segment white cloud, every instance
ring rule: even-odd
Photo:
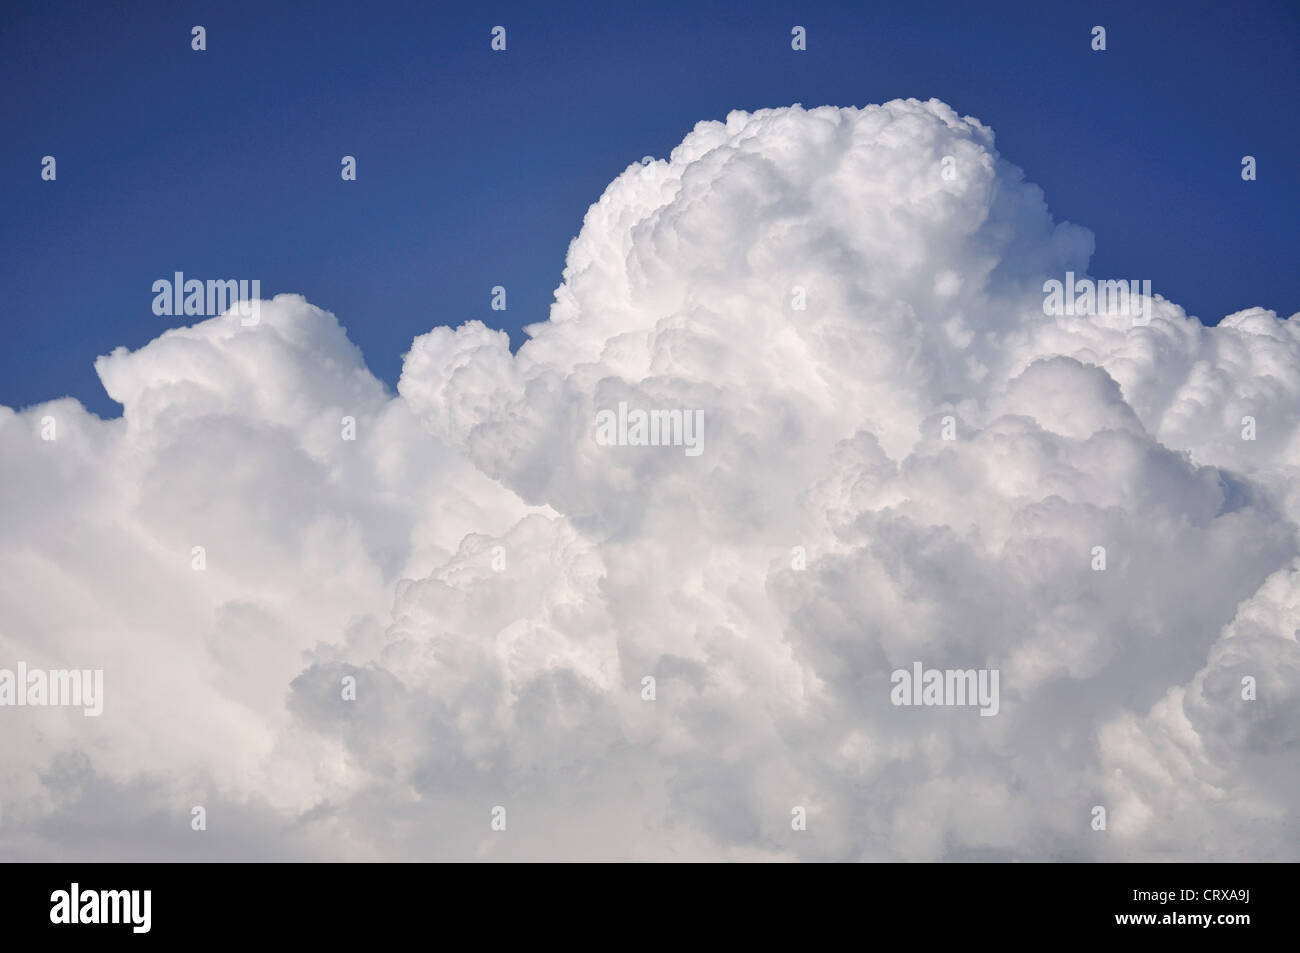
[[[1051,219],[1041,192],[995,153],[990,130],[936,102],[897,101],[881,107],[765,110],[698,125],[666,162],[629,168],[587,213],[549,317],[518,352],[477,321],[416,338],[394,397],[373,378],[333,317],[290,295],[264,303],[258,328],[223,316],[100,360],[98,372],[125,415],[103,422],[66,399],[15,413],[1,408],[0,662],[105,669],[107,702],[99,720],[55,709],[0,709],[13,752],[0,766],[0,854],[18,857],[952,858],[1295,859],[1296,759],[1300,701],[1300,321],[1252,308],[1209,328],[1158,296],[1146,328],[1118,314],[1045,317],[1042,281],[1087,271],[1091,234]],[[1000,713],[892,706],[889,673],[919,660],[931,667],[1000,669]],[[703,410],[705,451],[597,444],[594,415],[619,405]],[[189,831],[191,805],[209,806],[208,831]],[[507,832],[489,830],[492,806],[508,808]],[[208,571],[191,571],[191,546],[206,546]],[[357,418],[358,440],[340,440],[341,416]],[[790,830],[793,806],[808,807],[808,830]],[[1108,831],[1091,830],[1092,806],[1108,808]],[[58,440],[39,439],[44,415],[58,419]],[[339,698],[343,676],[357,677],[357,701]],[[1244,675],[1257,679],[1257,700],[1241,699]],[[1093,572],[1094,546],[1106,547],[1107,570]],[[645,675],[656,678],[656,701],[641,700]],[[1244,416],[1256,419],[1257,440],[1241,439]]]

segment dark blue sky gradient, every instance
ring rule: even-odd
[[[1247,306],[1300,311],[1300,121],[1300,3],[851,3],[521,4],[190,2],[10,3],[0,4],[0,286],[4,289],[0,403],[18,407],[70,393],[105,417],[120,413],[94,376],[93,359],[119,345],[135,348],[185,319],[153,316],[151,283],[178,270],[194,278],[261,278],[264,296],[294,291],[337,314],[377,375],[394,384],[413,335],[476,318],[511,332],[546,318],[569,241],[608,182],[643,155],[665,156],[700,119],[722,119],[730,109],[802,104],[863,105],[899,97],[938,98],[994,127],[1000,152],[1044,188],[1054,215],[1089,227],[1097,235],[1094,275],[1143,279],[1209,323]],[[489,51],[490,28],[499,22],[509,30],[506,54]],[[1239,159],[1249,153],[1259,160],[1259,181],[1242,182]],[[507,286],[509,311],[490,311],[489,288]],[[790,27],[808,27],[809,51],[790,51]],[[1108,52],[1089,50],[1092,25],[1108,28]],[[342,155],[358,158],[358,182],[340,181]],[[40,158],[57,157],[58,182],[40,181]],[[207,27],[208,51],[190,50],[190,27]]]

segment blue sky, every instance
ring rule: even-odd
[[[119,345],[138,347],[181,320],[152,314],[152,282],[178,271],[197,278],[260,278],[264,296],[293,291],[338,314],[374,372],[393,384],[413,335],[476,318],[511,331],[546,318],[570,240],[610,179],[644,155],[665,156],[700,119],[722,119],[730,109],[802,104],[863,105],[900,97],[939,98],[995,128],[999,150],[1044,188],[1055,216],[1087,226],[1097,235],[1094,275],[1152,279],[1154,289],[1211,323],[1226,313],[1257,304],[1286,315],[1300,308],[1299,184],[1300,10],[1294,3],[1174,4],[901,3],[893,6],[837,3],[535,4],[137,3],[7,4],[0,16],[1,280],[6,291],[0,403],[19,407],[69,393],[105,417],[118,413],[93,374],[93,358]],[[489,29],[499,22],[509,30],[506,54],[491,53]],[[1259,160],[1259,181],[1242,182],[1239,161],[1248,153]],[[790,26],[808,28],[808,52],[790,51]],[[489,290],[507,286],[509,311],[490,311]],[[358,181],[340,181],[339,159],[357,156]],[[1092,25],[1108,28],[1108,51],[1089,50]],[[40,181],[40,159],[57,157],[58,182]],[[207,52],[190,50],[190,27],[207,28]]]

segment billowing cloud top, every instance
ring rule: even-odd
[[[100,359],[96,369],[124,416],[103,422],[69,399],[0,415],[0,667],[104,669],[104,710],[1,707],[0,855],[9,858],[1295,859],[1300,731],[1300,322],[1255,307],[1208,327],[1158,295],[1139,299],[1147,320],[1110,305],[1045,315],[1044,282],[1087,276],[1091,233],[1052,220],[1041,192],[995,152],[991,131],[939,102],[907,100],[859,109],[771,109],[699,124],[667,160],[628,168],[587,213],[549,317],[513,355],[506,336],[474,321],[415,339],[394,397],[370,373],[333,316],[292,295],[263,303],[256,327],[231,313]],[[922,666],[998,673],[996,717],[968,707],[895,704],[893,672]],[[643,411],[699,424],[694,442],[600,438],[602,413],[625,438]]]

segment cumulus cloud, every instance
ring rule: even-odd
[[[105,669],[106,704],[99,719],[64,709],[2,708],[8,757],[0,761],[0,853],[10,858],[1295,859],[1300,722],[1300,321],[1253,307],[1209,327],[1157,294],[1147,324],[1120,313],[1044,315],[1043,281],[1086,272],[1094,241],[1085,228],[1052,220],[1042,193],[995,151],[991,130],[939,102],[903,101],[859,109],[769,109],[699,124],[666,160],[627,169],[587,212],[549,316],[518,351],[480,322],[437,328],[413,341],[395,396],[373,377],[333,316],[292,295],[264,302],[257,327],[228,314],[100,359],[96,369],[123,417],[100,421],[69,399],[1,414],[0,665]],[[890,673],[913,665],[1000,672],[999,711],[894,705]],[[598,442],[595,415],[617,407],[703,412],[703,452]],[[192,806],[207,807],[208,830],[190,831]],[[341,439],[342,417],[356,418],[356,441]],[[507,830],[490,829],[495,806],[506,808]]]

